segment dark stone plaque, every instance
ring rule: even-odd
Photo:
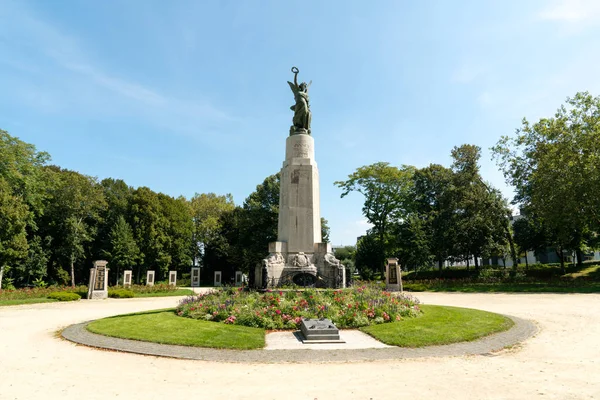
[[[397,267],[397,266],[393,264],[389,266],[389,284],[398,284]]]
[[[94,285],[94,290],[101,291],[105,289],[104,287],[105,283],[105,272],[106,272],[104,267],[99,267],[96,269],[96,273]]]

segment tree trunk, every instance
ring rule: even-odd
[[[438,261],[439,273],[441,277],[442,274],[443,266],[443,262],[441,258]]]
[[[6,266],[2,265],[0,267],[0,290],[1,292],[2,284],[3,275],[4,271],[5,267]]]
[[[577,266],[582,266],[583,264],[583,254],[581,250],[582,249],[577,249],[576,252],[577,262]]]
[[[562,247],[559,246],[556,252],[559,258],[560,262],[561,269],[561,273],[563,276],[566,272],[565,270],[564,259],[563,254]]]
[[[477,255],[473,255],[474,259],[475,270],[479,271],[479,262],[478,257]]]
[[[72,257],[71,258],[71,286],[74,287],[75,287],[75,282],[74,265],[74,261]]]
[[[466,269],[468,273],[469,270],[469,256],[467,256],[466,261]]]
[[[525,251],[525,265],[526,263],[525,267],[526,271],[529,269],[528,262],[527,251]]]
[[[513,238],[509,228],[510,222],[509,223],[510,219],[509,217],[505,226],[505,231],[509,244],[511,255],[511,257],[513,261],[513,270],[515,270],[516,271],[518,267],[518,263],[516,251],[514,244]]]

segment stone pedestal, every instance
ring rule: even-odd
[[[108,262],[104,260],[97,260],[93,262],[93,266],[90,270],[90,279],[88,288],[88,292],[87,299],[106,299],[108,296],[108,273],[109,269],[106,267]]]
[[[397,258],[388,258],[386,265],[386,290],[391,291],[401,291],[402,289],[401,273],[401,269]]]
[[[329,244],[321,242],[321,223],[319,189],[319,177],[314,148],[314,139],[306,133],[295,133],[286,139],[286,157],[281,170],[278,230],[278,241],[269,244],[269,255],[255,271],[255,286],[261,288],[274,287],[291,284],[302,286],[331,287],[340,288],[345,286],[345,269],[333,255]]]

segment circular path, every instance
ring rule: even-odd
[[[196,360],[242,363],[302,363],[345,362],[392,360],[407,358],[440,357],[472,355],[487,355],[526,340],[538,330],[533,322],[514,317],[510,317],[516,323],[510,330],[489,336],[473,342],[465,342],[441,346],[431,346],[424,348],[401,348],[397,347],[353,349],[317,350],[300,349],[296,350],[239,350],[235,351],[174,345],[168,345],[132,340],[109,337],[92,333],[86,329],[87,322],[71,325],[62,332],[63,337],[73,342],[103,349],[157,356]]]
[[[510,315],[535,322],[539,330],[535,336],[510,349],[492,354],[471,356],[404,358],[362,362],[351,362],[330,359],[315,363],[264,363],[251,362],[233,363],[176,359],[98,350],[60,339],[55,332],[67,326],[112,315],[175,306],[177,298],[149,298],[122,300],[83,301],[71,303],[50,303],[0,308],[0,399],[102,399],[111,398],[134,399],[161,399],[191,396],[204,399],[236,398],[291,399],[383,399],[400,397],[450,399],[600,399],[600,294],[472,294],[418,293],[422,303],[475,308]]]

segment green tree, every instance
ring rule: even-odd
[[[26,223],[28,211],[28,207],[24,203],[21,198],[14,195],[8,182],[0,175],[0,289],[2,285],[3,274],[8,270],[11,263],[26,257],[27,253]]]
[[[40,236],[34,235],[28,242],[28,254],[26,260],[16,265],[15,270],[17,270],[21,283],[25,283],[27,284],[37,279],[42,279],[46,277],[49,258],[49,243],[43,241]]]
[[[46,188],[46,179],[43,167],[50,158],[47,152],[38,152],[32,144],[25,143],[17,138],[10,135],[5,131],[0,129],[0,177],[5,179],[8,189],[13,195],[18,197],[28,207],[26,219],[27,224],[35,228],[35,217],[41,215],[43,212],[44,201],[47,195]]]
[[[110,250],[106,251],[111,265],[116,268],[116,281],[118,285],[119,271],[120,268],[124,270],[133,268],[139,258],[139,249],[135,240],[131,226],[126,221],[122,215],[117,218],[115,225],[114,224],[109,235],[110,241]]]
[[[413,211],[421,221],[415,227],[414,236],[420,238],[420,250],[424,259],[431,257],[438,262],[438,266],[441,272],[443,264],[455,248],[454,241],[456,237],[455,227],[452,221],[455,209],[453,178],[453,173],[450,169],[437,164],[432,164],[427,167],[417,170],[414,175]],[[429,245],[425,246],[424,240],[428,241]]]
[[[276,174],[268,177],[259,185],[257,185],[256,190],[246,198],[241,209],[238,214],[237,222],[239,231],[239,241],[237,245],[241,254],[244,270],[252,272],[255,266],[268,254],[268,243],[276,241],[277,237],[279,207],[280,185],[280,175]]]
[[[180,269],[184,268],[187,270],[191,264],[192,260],[192,244],[194,231],[194,227],[190,205],[184,197],[173,198],[159,193],[163,214],[167,222],[167,231],[166,233],[168,238],[166,250],[169,255],[170,263],[168,267],[171,269]]]
[[[93,245],[90,251],[93,257],[98,258],[104,257],[107,251],[111,250],[111,232],[119,219],[122,217],[130,224],[132,219],[129,213],[130,202],[132,197],[133,189],[126,184],[123,180],[117,179],[105,178],[100,183],[107,206],[101,213],[101,222],[98,227],[98,231]],[[111,268],[111,275],[117,271],[113,268]]]
[[[190,204],[194,229],[194,236],[192,245],[194,258],[198,259],[204,265],[204,248],[218,240],[224,219],[222,218],[224,214],[232,212],[235,206],[231,193],[223,196],[219,196],[213,193],[206,194],[197,194],[190,200]]]
[[[586,245],[586,239],[595,236],[589,232],[600,232],[600,179],[600,97],[594,97],[585,91],[567,99],[566,104],[560,107],[552,118],[541,118],[538,122],[531,123],[524,118],[514,137],[502,137],[493,150],[499,164],[508,182],[515,187],[515,204],[520,204],[528,209],[528,215],[541,223],[549,234],[548,238],[557,251],[561,261],[561,267],[564,272],[563,251],[570,249],[576,250]]]
[[[479,172],[480,147],[472,145],[463,145],[452,149],[452,156],[454,160],[452,167],[454,174],[453,190],[454,212],[452,224],[454,224],[456,235],[454,254],[456,258],[468,260],[470,256],[474,256],[475,268],[479,268],[478,261],[479,257],[493,252],[504,246],[510,234],[506,231],[508,224],[508,209],[503,198],[497,190],[492,190],[488,184],[484,183]]]
[[[76,271],[75,266],[78,261],[82,261],[89,253],[88,245],[94,240],[101,217],[101,213],[105,209],[106,205],[102,189],[94,178],[83,175],[76,172],[56,167],[52,167],[47,170],[54,172],[48,176],[53,177],[49,192],[51,200],[47,203],[44,218],[44,225],[46,236],[52,237],[52,247],[55,258],[60,262],[66,262],[70,267],[71,286],[76,284]]]
[[[411,166],[394,167],[384,162],[379,162],[374,164],[358,168],[355,172],[349,175],[347,181],[337,181],[333,183],[342,189],[342,198],[354,191],[361,193],[365,199],[362,211],[368,222],[373,225],[372,232],[379,243],[377,247],[382,253],[380,268],[384,269],[383,257],[391,252],[394,244],[392,232],[392,223],[406,217],[410,213],[413,178],[415,168]]]
[[[397,244],[395,253],[403,269],[412,267],[416,270],[420,267],[429,266],[433,258],[433,254],[431,248],[431,239],[430,226],[426,218],[421,218],[416,214],[412,214],[395,226],[395,235]]]
[[[373,232],[367,232],[367,234],[358,239],[355,260],[356,268],[363,279],[371,279],[379,272],[381,272],[381,265],[385,263],[385,253],[381,242]]]
[[[168,244],[169,238],[167,233],[167,229],[168,222],[165,217],[162,210],[161,202],[157,193],[146,187],[140,187],[133,191],[131,200],[129,213],[135,240],[140,250],[140,262],[138,265],[136,282],[141,282],[141,273],[150,270],[157,270],[159,274],[165,274],[171,261],[168,251]]]
[[[324,243],[329,243],[330,241],[330,228],[328,224],[328,221],[323,217],[321,217],[321,241]]]

